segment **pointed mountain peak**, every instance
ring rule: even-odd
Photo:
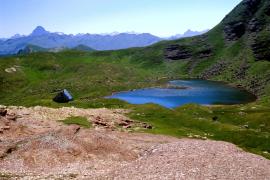
[[[190,29],[188,29],[185,33],[194,32]]]
[[[37,26],[33,31],[31,34],[31,36],[38,36],[48,34],[49,32],[45,30],[46,29],[41,26]]]

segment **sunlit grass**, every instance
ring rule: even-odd
[[[85,128],[91,128],[92,126],[92,124],[86,119],[88,118],[77,116],[78,117],[73,116],[71,117],[69,117],[64,120],[62,120],[60,121],[67,125],[78,125]]]

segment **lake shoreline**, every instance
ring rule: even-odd
[[[107,99],[117,99],[125,101],[131,104],[143,104],[152,103],[161,105],[167,108],[173,109],[185,104],[195,103],[196,104],[211,106],[212,105],[226,105],[245,104],[258,101],[258,97],[252,93],[248,91],[241,86],[227,83],[226,82],[209,80],[197,79],[188,79],[184,78],[179,80],[168,80],[167,82],[160,85],[146,88],[133,89],[125,91],[114,92],[109,96],[104,97]],[[143,93],[138,96],[139,98],[136,103],[136,94]],[[182,95],[189,92],[194,94],[190,95]],[[173,93],[173,96],[168,96],[169,93]],[[204,93],[205,95],[198,95],[198,93]],[[189,97],[193,98],[193,100],[188,100]],[[175,100],[170,98],[175,96]],[[162,103],[166,98],[167,98],[166,102]],[[148,96],[146,94],[151,92]],[[224,98],[226,95],[228,99]],[[167,103],[174,103],[170,105]],[[166,89],[168,92],[164,92]],[[179,89],[181,91],[175,91]],[[123,97],[120,97],[122,93]],[[194,99],[195,96],[198,99]],[[216,95],[216,97],[212,96]],[[208,92],[213,91],[210,93]],[[162,91],[163,92],[157,92]],[[163,104],[166,103],[166,105]]]

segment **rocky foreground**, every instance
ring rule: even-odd
[[[2,107],[0,110],[0,179],[120,179],[254,179],[258,180],[263,179],[270,179],[270,161],[260,156],[245,152],[234,145],[229,143],[206,140],[184,139],[179,139],[171,137],[138,133],[130,133],[131,129],[137,129],[152,128],[150,125],[132,120],[125,116],[126,110],[92,109],[62,108],[56,109],[41,107],[26,108],[22,107]],[[68,126],[59,121],[71,116],[83,116],[93,123],[93,128],[89,129],[85,129],[75,125]]]

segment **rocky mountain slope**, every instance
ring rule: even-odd
[[[269,52],[270,21],[270,2],[266,0],[243,0],[236,8],[223,19],[221,23],[207,33],[201,36],[177,41],[161,43],[160,46],[164,46],[164,57],[169,60],[186,62],[186,69],[190,76],[201,77],[201,78],[221,80],[237,84],[242,85],[257,95],[262,95],[270,92],[270,56]]]

